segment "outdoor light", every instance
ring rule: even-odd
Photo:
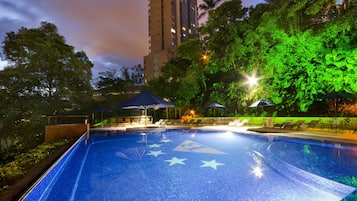
[[[256,86],[254,85],[258,85],[258,81],[262,78],[256,76],[256,72],[253,72],[251,76],[250,76],[246,74],[243,75],[246,77],[247,80],[246,83],[247,84],[251,87]]]
[[[257,85],[258,81],[258,78],[257,78],[253,76],[252,77],[248,77],[248,84],[251,86]]]
[[[195,112],[196,111],[192,110],[190,112],[192,116],[193,118],[195,113]]]
[[[208,59],[208,56],[209,55],[206,54],[202,55],[202,58],[205,63]]]

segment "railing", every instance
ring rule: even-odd
[[[88,116],[86,115],[67,115],[65,116],[47,116],[47,123],[48,125],[63,124],[81,124],[79,123],[87,124],[88,122]]]

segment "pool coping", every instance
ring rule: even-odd
[[[335,132],[317,131],[311,131],[307,130],[307,131],[294,130],[278,129],[264,128],[258,127],[260,128],[248,128],[247,131],[255,132],[256,134],[260,134],[272,136],[277,136],[294,138],[305,139],[324,141],[328,141],[344,143],[353,144],[357,144],[357,134],[347,134]]]

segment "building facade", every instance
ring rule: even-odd
[[[158,77],[161,73],[161,67],[171,59],[175,57],[174,52],[176,47],[183,42],[187,41],[190,35],[195,35],[198,24],[198,15],[197,0],[148,0],[149,2],[148,18],[149,30],[149,41],[150,45],[149,49],[150,51],[148,55],[144,57],[144,63],[145,81],[147,81]]]

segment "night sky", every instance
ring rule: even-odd
[[[85,51],[94,65],[93,72],[94,76],[103,71],[110,69],[118,69],[123,66],[130,67],[139,64],[143,64],[143,57],[149,53],[148,20],[148,0],[0,0],[0,42],[4,42],[5,32],[16,31],[22,26],[29,28],[38,28],[41,21],[46,21],[56,25],[60,34],[66,38],[68,44],[74,46],[77,51]],[[263,2],[265,0],[243,0],[243,6],[250,7],[248,6]],[[0,71],[6,63],[0,60],[0,61]],[[198,0],[198,5],[203,1]]]

